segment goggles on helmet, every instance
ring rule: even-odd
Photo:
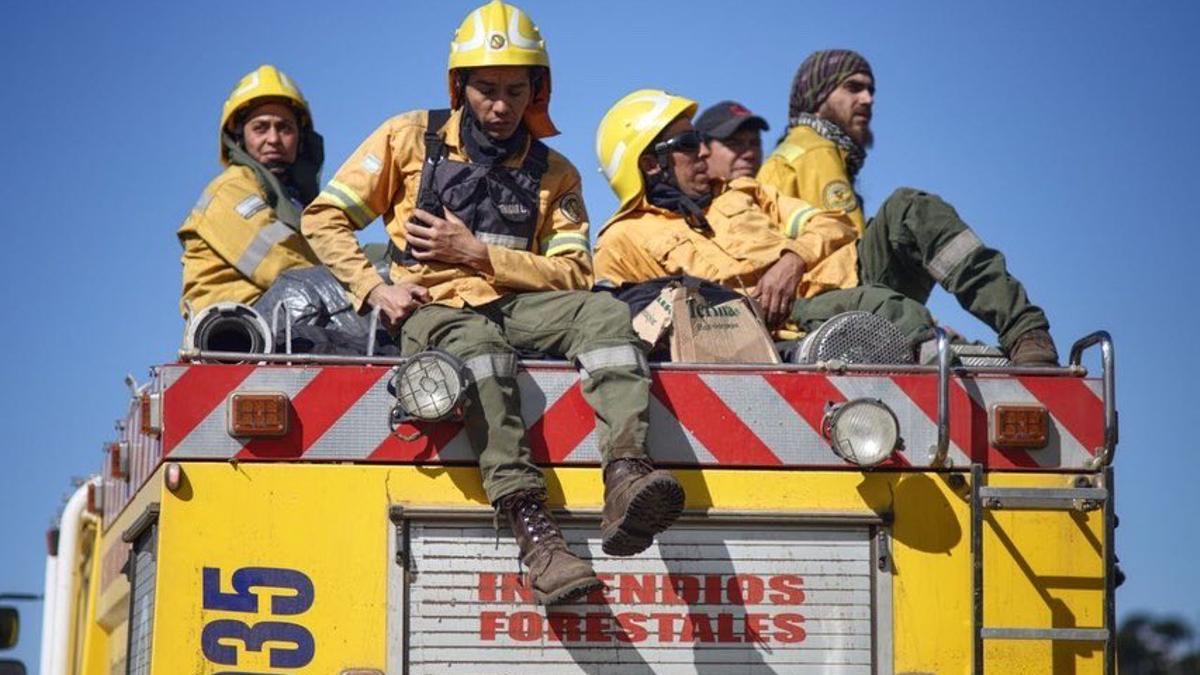
[[[698,131],[690,130],[654,144],[653,149],[656,154],[664,154],[675,151],[687,153],[693,153],[699,151],[702,141],[702,137]]]

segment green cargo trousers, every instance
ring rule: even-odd
[[[628,306],[606,293],[579,291],[551,291],[513,294],[479,307],[422,306],[403,323],[400,338],[402,351],[406,356],[428,348],[439,348],[463,360],[470,377],[464,423],[470,444],[479,459],[484,488],[491,503],[519,489],[545,489],[542,473],[532,461],[521,412],[516,377],[517,350],[530,350],[564,357],[576,363],[580,372],[582,395],[596,413],[598,442],[603,464],[617,458],[645,456],[650,383],[648,367],[631,324]]]
[[[1017,338],[1029,330],[1050,328],[1043,310],[1029,302],[1024,286],[1008,273],[1002,252],[986,247],[950,205],[936,195],[902,187],[888,197],[857,243],[860,287],[827,292],[812,298],[795,301],[792,317],[808,332],[838,313],[855,310],[870,311],[890,319],[915,343],[928,338],[933,319],[924,305],[936,282],[957,298],[962,307],[996,331],[1001,347],[1007,352]]]

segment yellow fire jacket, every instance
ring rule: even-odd
[[[845,152],[808,126],[798,125],[790,130],[786,138],[765,161],[756,178],[761,182],[774,187],[784,195],[800,198],[827,209],[846,211],[860,235],[865,229],[864,215],[845,168]]]
[[[186,314],[185,303],[190,303],[194,312],[221,301],[253,303],[269,288],[281,272],[289,269],[313,266],[319,263],[316,255],[302,236],[277,219],[252,171],[243,166],[230,166],[209,184],[177,233],[182,246],[183,285],[180,309]]]
[[[370,291],[383,281],[360,249],[354,234],[381,214],[391,241],[399,248],[406,248],[405,227],[416,204],[424,155],[428,111],[413,111],[389,119],[359,146],[302,216],[302,229],[316,252],[362,307]],[[391,264],[392,282],[412,282],[428,288],[434,302],[455,307],[485,304],[512,292],[585,289],[591,286],[591,261],[587,214],[582,203],[580,174],[566,158],[551,149],[540,185],[539,220],[530,250],[518,250],[494,244],[487,244],[493,273],[485,274],[466,266],[441,263]],[[459,137],[461,110],[453,112],[443,129],[448,159],[469,163]],[[529,145],[519,155],[509,158],[505,166],[520,167]]]
[[[690,227],[681,215],[655,206],[644,200],[612,218],[601,231],[596,246],[596,275],[598,282],[637,283],[665,276],[685,274],[715,282],[749,294],[761,277],[786,251],[794,252],[802,258],[808,268],[797,290],[797,297],[810,297],[831,289],[857,286],[855,229],[843,212],[820,210],[804,201],[779,194],[774,188],[762,185],[750,178],[739,178],[722,187],[705,213],[712,231],[701,232]]]

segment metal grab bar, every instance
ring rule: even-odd
[[[936,340],[937,354],[938,396],[938,429],[937,444],[930,449],[929,457],[931,468],[940,468],[946,465],[950,442],[950,408],[949,395],[951,368],[951,354],[948,334],[942,327],[934,325],[932,329]]]
[[[370,315],[365,353],[368,358],[374,356],[376,334],[379,322],[380,309],[379,305],[372,308]]]
[[[1092,461],[1092,469],[1110,465],[1114,457],[1119,435],[1119,426],[1115,395],[1115,355],[1113,341],[1108,331],[1099,330],[1081,338],[1072,345],[1069,357],[1069,366],[1080,366],[1083,352],[1099,343],[1101,351],[1102,385],[1102,397],[1104,412],[1104,444],[1102,448],[1097,449],[1097,455]]]
[[[281,301],[275,305],[272,310],[271,327],[271,340],[273,341],[278,334],[278,320],[281,308],[284,310],[285,324],[285,350],[288,355],[292,355],[292,324],[290,310],[286,306],[285,302]],[[272,350],[269,347],[268,351]]]

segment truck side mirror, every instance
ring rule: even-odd
[[[0,662],[0,675],[27,675],[27,671],[23,663],[19,661],[7,659],[2,659]]]
[[[19,629],[20,623],[18,610],[14,607],[0,606],[0,650],[10,649],[16,645],[19,635]],[[9,671],[0,668],[0,675],[8,675]]]

